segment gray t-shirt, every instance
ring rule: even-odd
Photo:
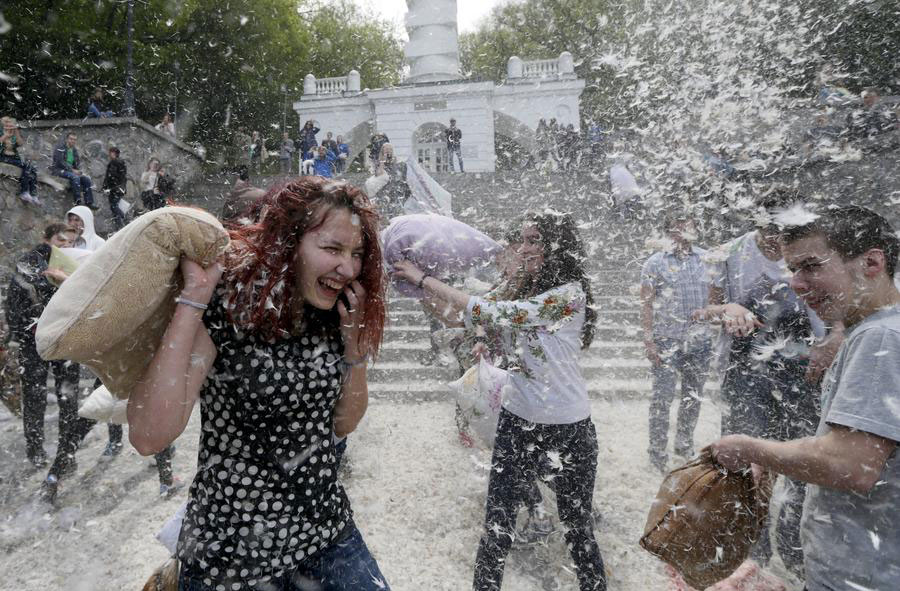
[[[900,463],[896,447],[888,459],[879,481],[866,496],[813,485],[808,486],[802,519],[801,532],[809,591],[842,591],[848,589],[872,591],[896,591],[900,587]],[[900,442],[900,305],[874,313],[851,330],[826,375],[822,387],[822,416],[817,432],[819,436],[827,434],[835,424],[866,432]]]

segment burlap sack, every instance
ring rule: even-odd
[[[669,473],[665,478],[650,511],[640,546],[674,567],[693,588],[703,589],[729,576],[746,559],[753,544],[758,538],[767,513],[770,489],[758,490],[750,473],[729,472],[714,463],[708,452],[704,452],[699,458]]]
[[[153,572],[142,588],[142,591],[177,591],[180,566],[178,559],[174,558],[169,558]]]
[[[181,290],[180,258],[184,256],[206,266],[213,263],[224,251],[229,241],[227,234],[216,218],[201,210],[182,207],[166,207],[143,215],[117,233],[89,258],[61,285],[39,319],[36,335],[38,353],[45,359],[67,359],[87,365],[117,399],[127,398],[137,380],[142,377],[160,342],[175,309],[174,299]]]

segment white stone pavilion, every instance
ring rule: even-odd
[[[363,89],[359,73],[353,69],[346,77],[317,78],[312,74],[306,75],[302,98],[292,104],[301,125],[311,118],[321,130],[318,136],[321,141],[327,131],[343,136],[352,149],[351,160],[360,157],[375,131],[387,134],[401,160],[414,155],[424,167],[433,172],[448,171],[446,143],[443,133],[453,117],[462,132],[462,153],[466,172],[493,172],[495,168],[495,146],[498,140],[512,141],[528,151],[532,149],[539,120],[555,118],[560,125],[572,124],[579,130],[580,97],[586,83],[575,75],[573,56],[568,51],[553,59],[524,61],[514,55],[508,59],[506,79],[501,84],[463,79],[459,72],[457,17],[457,0],[407,0],[408,10],[405,23],[409,38],[405,48],[410,73],[401,85],[382,89]]]

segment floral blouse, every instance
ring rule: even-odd
[[[498,301],[487,298],[471,297],[467,306],[466,325],[471,330],[481,326],[488,335],[499,333],[499,343],[507,360],[513,390],[503,403],[506,410],[534,423],[565,424],[585,420],[590,414],[586,385],[577,362],[581,347],[581,330],[585,320],[586,295],[578,283],[568,283],[526,300]]]

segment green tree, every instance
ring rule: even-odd
[[[343,75],[353,68],[359,69],[366,85],[376,87],[397,82],[402,66],[401,44],[390,24],[373,17],[345,0],[324,4],[308,0],[135,0],[135,94],[138,116],[154,122],[178,102],[180,115],[187,114],[194,123],[187,137],[210,145],[229,142],[230,131],[237,127],[260,130],[266,136],[282,122],[285,97],[296,98],[301,91],[303,75],[312,71],[318,76]],[[19,0],[3,12],[11,27],[0,38],[0,72],[5,73],[4,111],[20,118],[78,118],[84,115],[88,98],[96,85],[108,89],[110,108],[120,110],[126,51],[126,4],[124,0]]]

